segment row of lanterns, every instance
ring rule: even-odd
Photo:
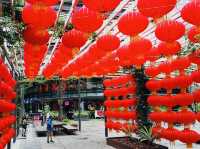
[[[48,29],[54,25],[56,18],[57,17],[56,12],[52,7],[54,5],[58,3],[58,0],[49,1],[45,0],[39,0],[41,1],[33,0],[26,0],[26,3],[24,8],[23,9],[22,14],[22,18],[24,22],[26,25],[26,27],[23,33],[24,41],[25,41],[24,48],[24,58],[25,74],[28,78],[33,79],[37,75],[44,56],[48,49],[47,48],[47,44],[50,38],[50,33],[49,35]]]
[[[15,131],[12,127],[16,120],[16,117],[10,114],[16,109],[16,105],[13,102],[13,101],[16,97],[16,92],[14,91],[15,85],[16,87],[16,82],[13,78],[9,70],[8,69],[7,64],[6,66],[1,58],[0,59],[0,72],[1,70],[0,79],[0,112],[1,116],[0,121],[0,129],[1,133],[0,140],[0,149],[4,149],[4,148],[11,140],[15,135]]]
[[[136,116],[136,112],[134,108],[135,104],[136,104],[136,100],[134,97],[135,91],[136,93],[135,85],[135,81],[132,75],[125,75],[121,76],[110,79],[105,79],[103,83],[105,88],[104,93],[105,98],[106,96],[106,102],[105,100],[104,104],[106,108],[105,115],[107,119],[106,126],[108,129],[113,130],[111,129],[118,131],[126,131],[127,128],[131,129],[133,133],[136,129],[136,125],[135,121],[137,117]],[[133,97],[128,99],[127,95]],[[119,109],[124,108],[124,111]],[[112,100],[112,99],[114,95],[114,100]],[[124,99],[119,99],[121,97]]]
[[[86,0],[82,2],[86,5],[81,8],[74,11],[72,15],[71,21],[74,27],[72,30],[65,32],[62,38],[62,40],[55,53],[51,61],[47,66],[42,74],[46,77],[51,77],[56,74],[59,74],[59,70],[61,70],[68,62],[68,61],[78,53],[80,49],[86,42],[91,34],[101,27],[101,24],[102,26],[104,20],[103,13],[106,12],[113,10],[120,2],[122,0],[114,0],[113,2],[101,1],[95,2]],[[101,47],[98,48],[101,49]]]

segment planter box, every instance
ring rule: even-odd
[[[134,138],[133,140],[131,137],[131,139],[128,137],[116,137],[112,138],[107,138],[107,144],[117,149],[168,149],[168,147],[167,147],[153,143],[154,144],[148,144],[148,142],[139,142],[138,139]]]

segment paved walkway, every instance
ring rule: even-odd
[[[115,149],[111,147],[106,145],[106,143],[104,133],[104,121],[102,120],[92,120],[90,121],[86,121],[82,122],[82,130],[80,134],[78,131],[77,135],[73,135],[57,136],[54,139],[55,143],[52,143],[48,144],[46,138],[47,137],[37,137],[33,125],[29,125],[28,130],[27,137],[25,138],[20,138],[22,137],[17,138],[17,142],[14,144],[12,144],[12,149]],[[162,139],[162,141],[158,143],[169,147],[169,149],[186,149],[186,145],[178,141],[176,141],[176,147],[169,144],[169,141]],[[109,132],[109,137],[123,136],[124,134],[120,133],[120,134],[113,132]],[[198,130],[200,133],[200,124],[198,124],[192,129]],[[200,149],[200,145],[193,145],[193,149]]]
[[[106,145],[106,143],[104,135],[104,121],[102,120],[91,120],[93,121],[88,121],[82,122],[82,130],[80,134],[78,131],[77,135],[73,135],[57,136],[53,138],[55,142],[56,143],[49,143],[48,145],[46,137],[37,137],[33,125],[29,125],[28,129],[27,136],[26,138],[18,138],[16,144],[12,145],[12,149],[114,149],[111,147]]]

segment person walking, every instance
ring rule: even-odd
[[[24,116],[22,122],[22,137],[26,137],[27,125],[27,121],[26,116]]]
[[[53,143],[54,142],[52,138],[53,138],[53,121],[52,116],[49,116],[47,120],[47,143],[52,142]],[[49,142],[49,140],[50,140],[50,141]]]

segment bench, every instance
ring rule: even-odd
[[[75,134],[76,131],[78,131],[77,127],[69,125],[64,125],[62,126],[64,130],[67,134]]]

